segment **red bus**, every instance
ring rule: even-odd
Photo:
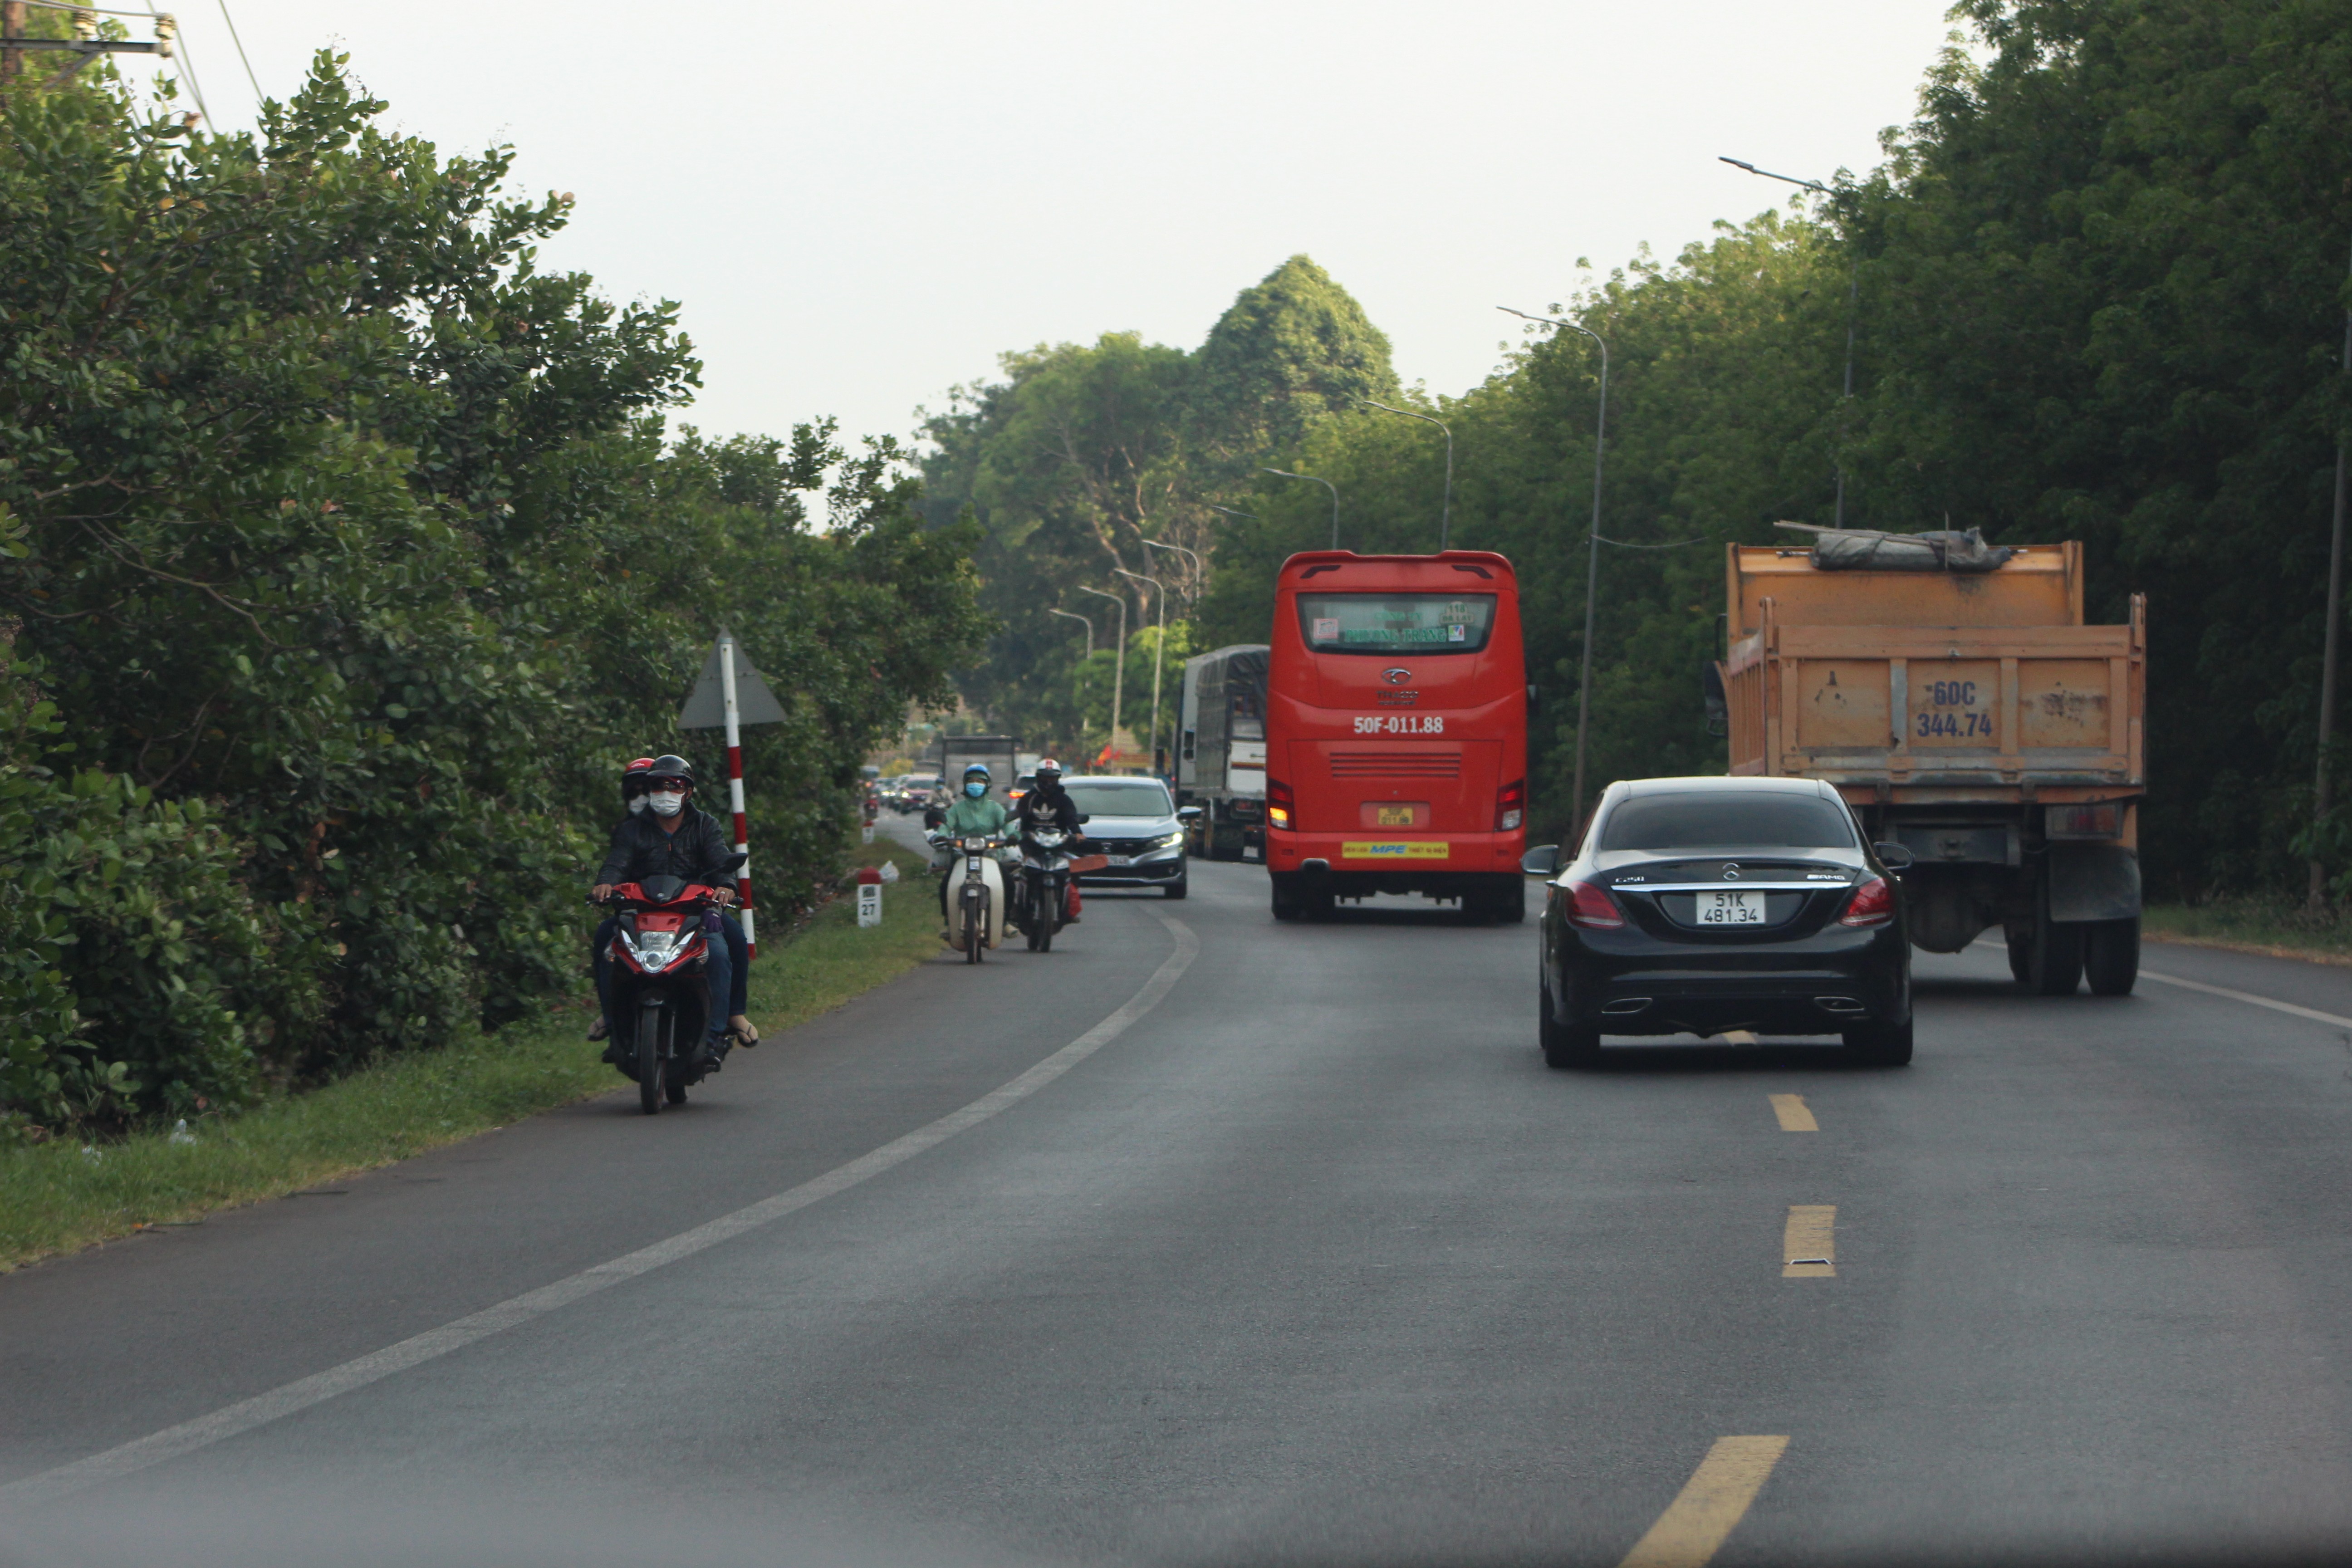
[[[1455,550],[1433,555],[1360,555],[1344,551],[1294,554],[1279,574],[1268,675],[1265,859],[1276,919],[1321,918],[1338,900],[1395,892],[1458,900],[1469,918],[1520,921],[1524,910],[1519,860],[1525,847],[1527,688],[1515,571],[1501,554]]]

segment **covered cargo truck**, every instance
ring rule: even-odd
[[[2085,975],[2097,994],[2127,994],[2137,971],[2141,886],[2137,853],[2137,808],[2145,791],[2146,605],[2135,595],[2128,625],[2085,626],[2080,543],[2011,547],[1998,565],[1974,571],[1828,569],[1806,548],[1729,547],[1727,655],[1708,682],[1727,722],[1731,773],[1811,777],[1837,786],[1877,842],[1900,844],[1914,858],[1902,875],[1911,941],[1928,952],[1958,952],[1989,928],[2001,928],[2014,975],[2042,994],[2071,994]]]
[[[1197,805],[1204,808],[1196,826],[1197,852],[1211,859],[1242,860],[1248,847],[1263,847],[1266,755],[1265,722],[1269,649],[1268,645],[1232,645],[1186,660],[1181,699],[1176,789],[1179,806]]]

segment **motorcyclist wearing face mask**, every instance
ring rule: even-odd
[[[687,803],[695,783],[691,764],[673,753],[656,758],[646,777],[646,809],[621,822],[590,896],[601,903],[620,882],[642,882],[664,874],[711,886],[722,909],[733,900],[737,873],[726,868],[733,854],[716,819]],[[756,1042],[757,1033],[739,1008],[721,1024],[721,1003],[735,1004],[733,942],[724,940],[709,949],[705,973],[711,996],[709,1033],[715,1055],[724,1058],[726,1032],[732,1030],[748,1044]],[[601,943],[597,951],[600,1001],[606,995],[606,970]],[[722,929],[731,923],[731,917],[721,917]]]
[[[949,841],[937,847],[931,868],[939,879],[942,940],[947,939],[947,872],[960,858],[952,841],[966,836],[1002,834],[1009,818],[1005,807],[988,795],[992,775],[986,765],[975,763],[963,771],[961,793],[950,805],[935,833]]]
[[[726,944],[731,971],[729,1025],[746,1047],[759,1044],[760,1035],[747,1016],[749,965],[748,945],[740,921],[731,913],[721,915],[721,936]],[[617,847],[623,826],[648,810],[647,785],[657,759],[641,755],[624,766],[620,790],[627,816],[614,829],[611,845]],[[593,939],[593,960],[600,1002],[604,994],[610,945],[618,927],[618,916],[611,916],[599,923]],[[600,1004],[600,1013],[586,1036],[592,1041],[604,1041],[610,1034],[610,1022]]]
[[[1056,827],[1069,834],[1074,844],[1084,840],[1077,806],[1062,784],[1062,769],[1056,759],[1045,758],[1034,769],[1034,787],[1023,796],[1012,814],[1017,830],[1026,833],[1032,827]],[[1076,877],[1069,879],[1066,924],[1079,923],[1081,901]]]

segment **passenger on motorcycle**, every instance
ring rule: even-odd
[[[749,953],[740,922],[732,913],[721,915],[721,936],[727,947],[730,969],[730,1025],[746,1047],[758,1045],[760,1035],[747,1016]],[[611,943],[618,926],[618,916],[609,916],[598,924],[593,942],[592,963],[600,998],[600,1012],[586,1037],[593,1042],[608,1038],[611,1024],[601,1005],[604,992],[605,972]],[[623,824],[646,811],[646,783],[656,763],[653,756],[641,756],[625,764],[621,779],[621,793],[627,815]],[[611,843],[618,845],[620,826],[614,827]]]
[[[974,763],[962,774],[962,795],[948,807],[933,837],[947,841],[936,844],[932,868],[939,879],[942,940],[947,940],[947,897],[950,869],[959,861],[952,841],[966,836],[1003,834],[1009,817],[1003,805],[988,795],[992,774],[984,764]]]
[[[736,873],[727,866],[733,855],[716,819],[686,803],[695,785],[691,765],[679,756],[669,754],[655,759],[643,774],[646,809],[619,823],[590,897],[600,903],[611,896],[616,885],[667,875],[713,887],[715,901],[723,908],[733,901]],[[757,1032],[742,1011],[743,993],[734,982],[740,971],[740,932],[732,917],[722,914],[719,923],[723,941],[709,948],[704,974],[709,990],[709,1027],[714,1059],[723,1059],[730,1030],[746,1045],[757,1044]],[[594,956],[600,1005],[609,1019],[609,930],[601,926]],[[729,1008],[721,1024],[722,1003]]]
[[[1024,833],[1033,827],[1058,827],[1068,833],[1074,844],[1084,839],[1076,806],[1062,784],[1062,769],[1056,759],[1042,759],[1034,769],[1034,787],[1024,795],[1013,812],[1018,830]],[[1076,879],[1069,880],[1066,924],[1079,923],[1081,902]]]

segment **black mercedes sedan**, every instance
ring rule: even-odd
[[[1620,781],[1605,791],[1574,860],[1562,867],[1558,846],[1529,849],[1523,863],[1528,873],[1550,879],[1540,929],[1540,1045],[1547,1064],[1559,1069],[1595,1065],[1603,1036],[1714,1035],[1738,1030],[1799,1036],[1837,1035],[1856,1058],[1889,1066],[1908,1064],[1913,1053],[1909,950],[1894,872],[1911,862],[1901,845],[1871,846],[1842,797],[1827,784],[1791,778],[1695,777]]]

